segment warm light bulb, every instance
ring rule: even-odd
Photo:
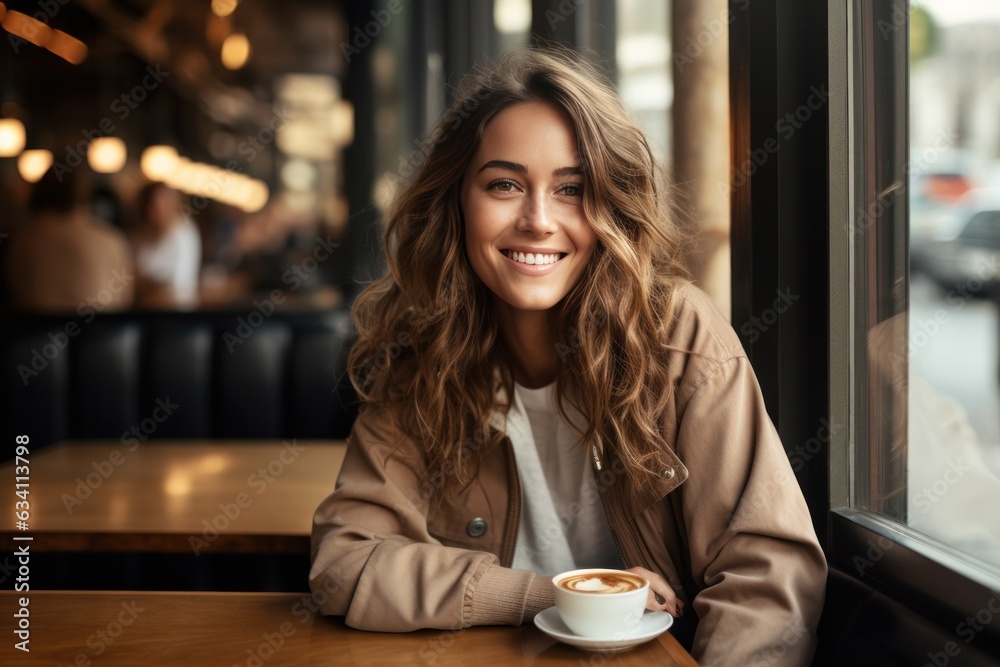
[[[211,9],[214,14],[219,17],[227,17],[235,10],[238,4],[238,0],[212,0],[211,5]]]
[[[260,211],[267,204],[270,195],[268,187],[262,181],[256,180],[252,180],[247,190],[247,195],[241,205],[242,210],[247,213],[254,213]]]
[[[11,157],[19,155],[24,147],[26,139],[25,134],[25,128],[23,124],[20,120],[13,118],[0,119],[0,157]]]
[[[287,189],[298,191],[307,191],[312,189],[317,179],[316,169],[311,163],[301,159],[290,159],[282,168],[280,172],[282,183]]]
[[[127,153],[124,141],[117,137],[101,137],[93,140],[88,149],[88,163],[95,172],[108,174],[120,171],[125,164]]]
[[[144,150],[140,158],[140,169],[147,179],[154,181],[165,181],[176,170],[178,162],[178,153],[173,147],[166,145],[149,146]]]
[[[336,145],[342,147],[346,146],[352,143],[354,138],[354,109],[352,103],[342,100],[336,103],[332,110],[330,126],[330,135]]]
[[[88,48],[84,42],[64,32],[57,30],[53,30],[46,45],[47,49],[72,64],[77,65],[81,64],[86,58],[88,54]]]
[[[248,38],[243,33],[233,33],[226,38],[222,45],[221,56],[222,64],[228,69],[233,70],[237,70],[241,68],[245,65],[249,58],[251,50]]]
[[[528,32],[531,25],[532,13],[530,0],[496,0],[494,4],[494,23],[498,32],[502,34],[516,34]]]
[[[22,152],[18,158],[17,164],[19,173],[24,180],[30,183],[34,183],[41,179],[51,166],[53,162],[53,155],[50,151],[43,149],[34,149]]]

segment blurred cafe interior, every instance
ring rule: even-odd
[[[450,102],[463,75],[514,46],[558,43],[578,51],[607,73],[664,169],[669,194],[692,241],[687,262],[696,283],[730,322],[749,356],[830,566],[816,665],[1000,664],[1000,250],[1000,6],[992,0],[834,0],[824,2],[711,0],[32,0],[0,3],[0,432],[4,460],[0,528],[8,557],[20,533],[32,534],[31,591],[258,593],[307,594],[311,514],[334,485],[359,401],[344,373],[353,334],[351,303],[384,268],[380,245],[386,211],[399,187],[423,164],[427,134]],[[30,460],[30,522],[18,526],[13,486]],[[4,560],[0,581],[14,582]]]

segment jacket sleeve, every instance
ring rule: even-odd
[[[755,667],[766,665],[809,665],[815,646],[815,632],[822,608],[826,581],[826,563],[802,495],[776,431],[767,414],[756,378],[746,356],[735,356],[718,364],[693,391],[679,421],[677,452],[691,474],[679,490],[688,537],[692,573],[702,589],[692,602],[699,621],[691,653],[704,665],[735,665]]]
[[[427,531],[428,502],[418,494],[423,461],[410,439],[399,433],[389,415],[364,410],[355,423],[334,492],[320,504],[313,519],[310,582],[314,600],[325,615],[344,615],[349,626],[365,630],[399,632],[423,628],[455,629],[484,624],[519,624],[551,603],[548,581],[532,572],[501,567],[495,554],[442,545]]]

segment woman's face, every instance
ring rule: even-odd
[[[178,218],[180,203],[180,197],[176,190],[165,187],[159,187],[154,191],[149,203],[147,212],[149,221],[153,227],[161,231],[169,229]]]
[[[558,108],[544,102],[523,102],[505,109],[489,123],[464,178],[462,198],[466,237],[466,252],[473,270],[496,297],[498,307],[519,311],[547,310],[563,299],[581,278],[596,245],[596,236],[584,215],[583,204],[584,177],[574,129],[568,116]]]

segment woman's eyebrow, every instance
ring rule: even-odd
[[[524,174],[528,172],[527,168],[521,164],[504,160],[490,160],[480,167],[477,173],[490,169],[501,169]],[[583,169],[579,166],[564,167],[554,170],[553,176],[560,177],[583,174]]]
[[[477,174],[488,169],[501,169],[526,174],[527,172],[527,168],[521,164],[503,160],[490,160],[483,165],[478,171]]]

